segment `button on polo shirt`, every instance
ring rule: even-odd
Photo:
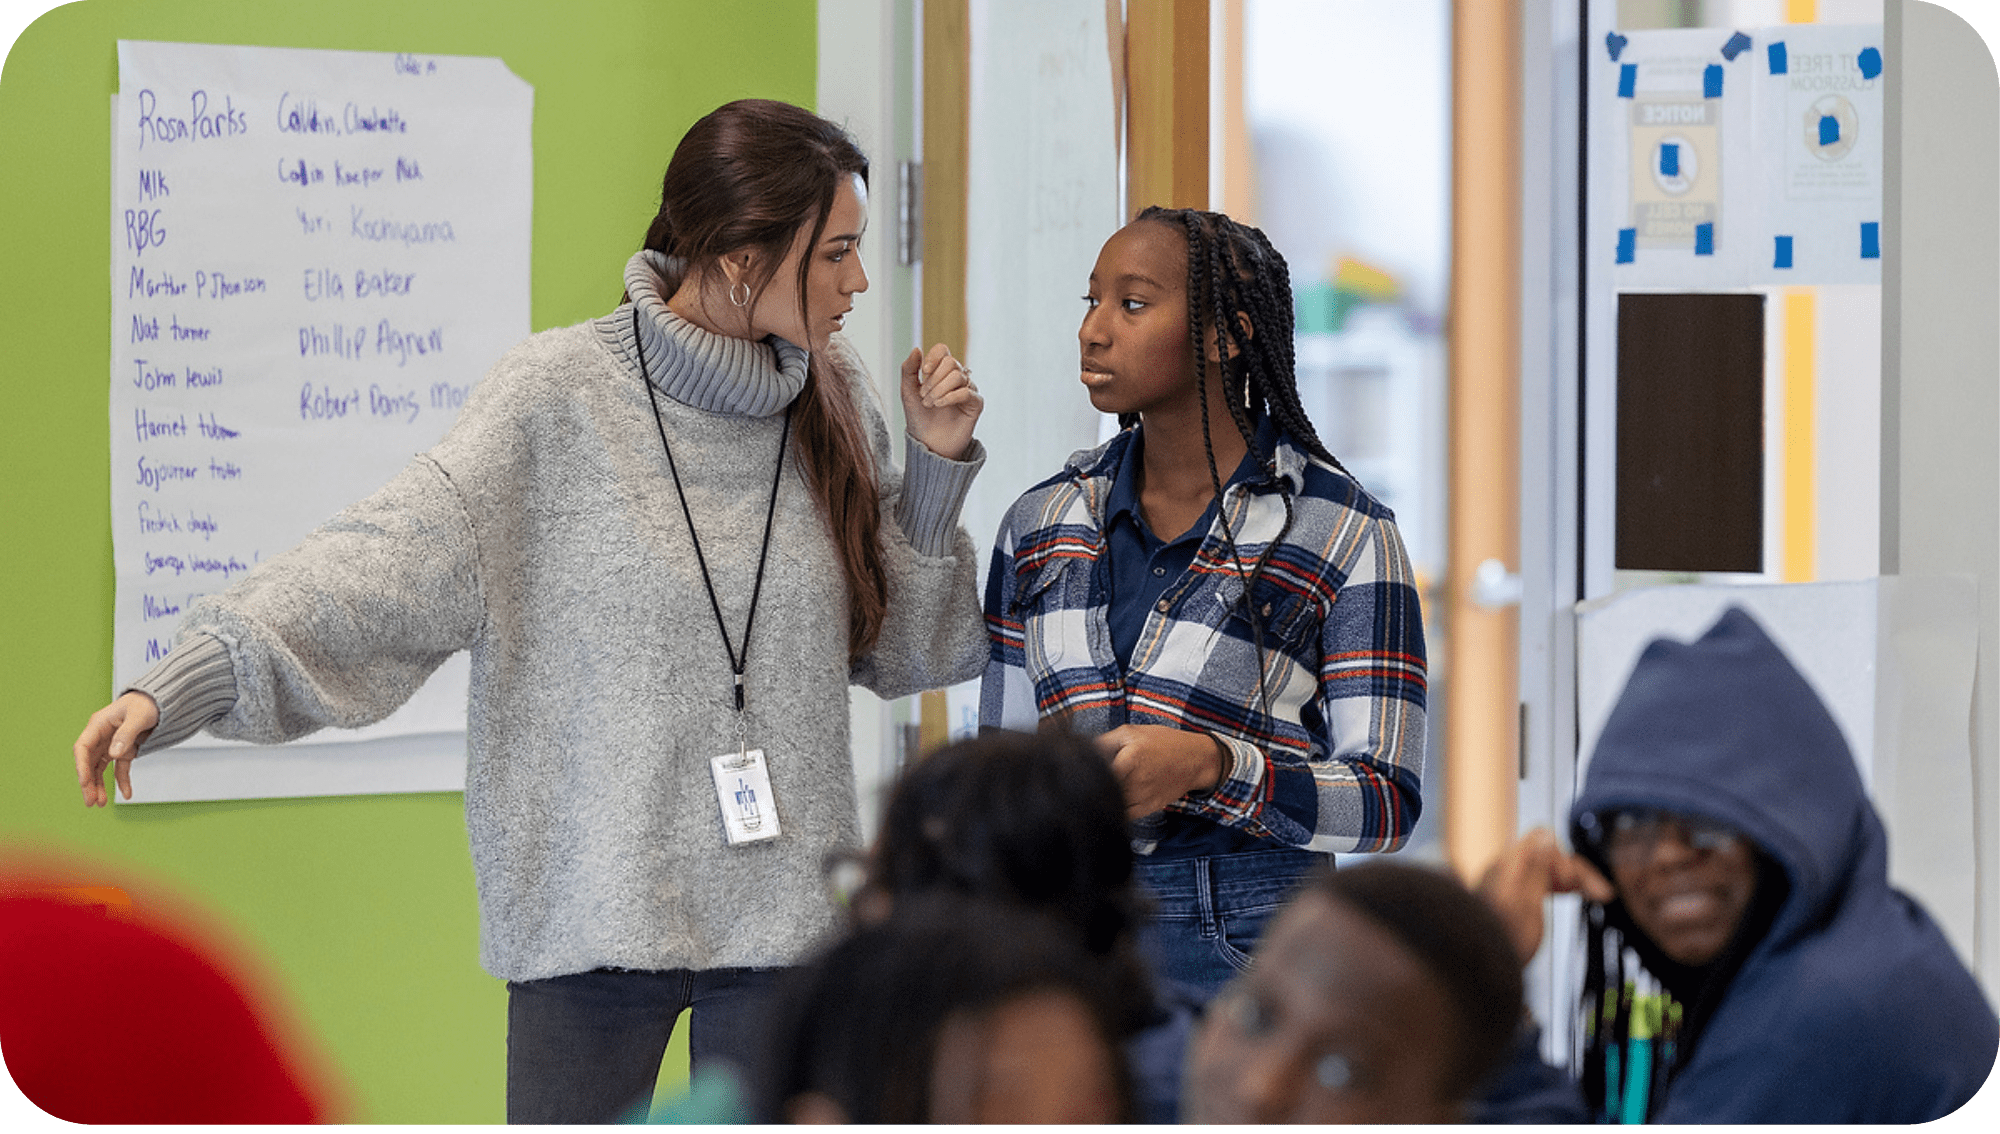
[[[1110,594],[1106,612],[1113,648],[1121,670],[1129,670],[1132,655],[1150,612],[1167,613],[1171,605],[1165,594],[1180,580],[1216,519],[1218,502],[1212,499],[1201,517],[1186,531],[1167,541],[1157,537],[1146,524],[1139,508],[1137,485],[1144,437],[1142,428],[1122,454],[1106,504],[1105,528]],[[1247,452],[1224,486],[1257,474],[1259,467],[1253,451]]]

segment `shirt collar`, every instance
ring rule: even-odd
[[[1141,426],[1126,431],[1105,449],[1098,467],[1112,479],[1106,499],[1104,524],[1107,528],[1123,514],[1138,518],[1136,482],[1143,444]],[[1259,422],[1256,434],[1257,444],[1247,451],[1238,465],[1224,480],[1225,492],[1229,486],[1239,483],[1258,483],[1270,479],[1256,458],[1258,450],[1278,452],[1280,433],[1269,415]]]

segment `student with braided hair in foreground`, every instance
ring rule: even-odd
[[[1209,993],[1243,968],[1264,924],[1307,870],[1337,851],[1390,851],[1405,842],[1417,817],[1425,719],[1425,662],[1421,618],[1410,566],[1392,516],[1327,453],[1299,405],[1293,366],[1293,311],[1286,263],[1259,231],[1216,213],[1150,208],[1106,241],[1091,276],[1080,334],[1081,379],[1097,409],[1117,414],[1124,431],[1024,494],[1007,513],[997,537],[984,600],[991,650],[982,690],[982,727],[1059,728],[1093,738],[1121,782],[1139,856],[1138,875],[1157,904],[1140,944],[1159,975]]]

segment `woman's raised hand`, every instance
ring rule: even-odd
[[[115,764],[115,780],[122,798],[131,799],[130,764],[140,745],[158,723],[159,716],[156,704],[146,693],[128,692],[92,715],[73,747],[79,786],[86,806],[104,806],[109,800],[103,781],[103,771],[107,763]]]
[[[945,344],[937,343],[926,352],[914,347],[902,365],[901,395],[908,432],[938,456],[954,460],[961,459],[970,446],[974,426],[984,406],[983,398],[971,382],[969,368],[955,358]]]

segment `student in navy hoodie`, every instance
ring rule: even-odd
[[[1948,1115],[1976,1094],[1994,1065],[2000,1023],[1936,924],[1917,903],[1887,882],[1887,838],[1838,727],[1808,683],[1748,613],[1732,608],[1697,642],[1654,641],[1641,656],[1602,733],[1571,814],[1572,857],[1533,832],[1506,855],[1481,888],[1515,927],[1516,944],[1531,956],[1540,935],[1540,899],[1553,890],[1584,890],[1588,933],[1580,1089],[1595,1118],[1615,1122],[1915,1123]],[[1538,1061],[1525,1054],[1512,1088],[1539,1072]],[[1484,1116],[1505,1121],[1505,1105]]]

